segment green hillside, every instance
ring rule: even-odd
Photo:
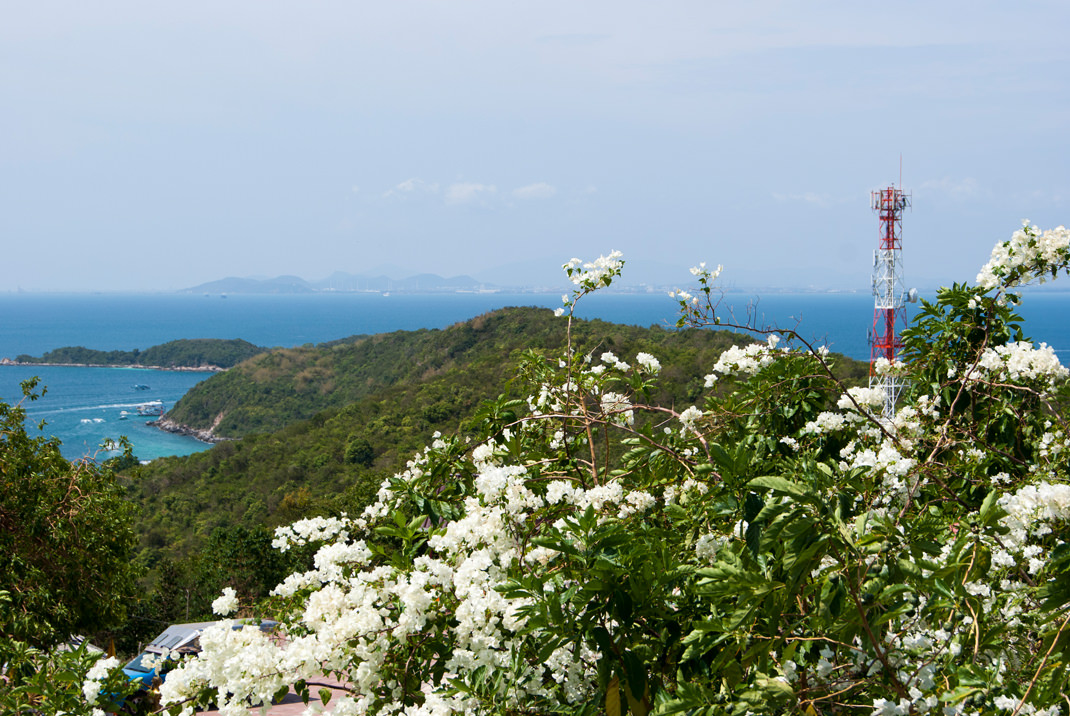
[[[442,330],[424,330],[363,337],[314,348],[273,350],[199,384],[170,414],[173,419],[202,426],[223,412],[220,433],[245,436],[195,455],[158,460],[142,468],[131,492],[142,506],[143,557],[150,563],[160,554],[184,555],[219,527],[282,524],[313,513],[361,510],[382,480],[427,443],[434,431],[463,433],[482,403],[509,392],[521,352],[533,348],[552,356],[565,342],[566,322],[545,309],[509,307]],[[663,405],[689,405],[701,394],[703,378],[725,348],[752,340],[730,332],[632,327],[597,321],[574,321],[572,338],[582,353],[610,351],[629,361],[641,350],[656,355],[665,367],[660,392],[650,398]],[[836,370],[849,381],[857,382],[865,377],[866,365],[841,357]]]
[[[476,394],[480,400],[499,393],[508,375],[505,362],[513,351],[535,346],[544,349],[559,349],[565,341],[565,322],[546,309],[508,307],[441,330],[401,331],[371,336],[360,336],[319,346],[269,351],[194,387],[168,414],[169,419],[200,430],[216,426],[213,433],[222,437],[240,437],[252,433],[276,430],[328,408],[340,408],[395,385],[422,384],[446,374],[455,373],[450,382],[464,395],[429,410],[449,409],[450,403],[464,403]],[[664,344],[681,347],[682,333],[665,329],[650,329],[609,324],[601,321],[580,321],[574,327],[582,350],[617,350],[642,344],[648,348]],[[697,332],[685,341],[692,352],[702,352],[703,361],[734,342],[725,333]],[[465,378],[463,374],[474,372],[480,376],[478,381]]]

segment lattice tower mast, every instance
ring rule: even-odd
[[[872,285],[874,300],[874,317],[871,335],[870,388],[880,388],[884,393],[883,415],[889,419],[894,416],[896,402],[906,382],[899,375],[878,375],[874,369],[877,360],[882,357],[893,363],[897,361],[902,347],[900,332],[906,327],[905,302],[909,299],[903,283],[901,232],[903,211],[911,205],[910,196],[894,186],[872,192],[871,203],[879,218],[879,247],[874,253]]]

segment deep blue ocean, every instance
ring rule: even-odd
[[[58,347],[78,345],[101,350],[134,350],[184,338],[239,338],[267,347],[313,344],[359,334],[444,327],[503,306],[530,305],[554,308],[561,304],[558,295],[522,294],[377,295],[379,294],[332,294],[282,295],[96,294],[0,294],[0,357],[36,356]],[[30,426],[45,420],[45,434],[60,437],[66,457],[106,456],[98,446],[123,434],[133,443],[135,455],[144,460],[192,453],[209,447],[193,439],[171,435],[143,424],[150,418],[120,417],[146,402],[160,399],[168,409],[191,387],[211,374],[128,369],[0,366],[0,400],[13,403],[21,397],[19,382],[36,375],[49,390],[41,399],[24,404]],[[796,328],[804,336],[857,359],[869,359],[868,332],[873,319],[872,298],[868,293],[752,295],[738,292],[725,298],[741,323],[751,313],[759,324]],[[648,294],[610,294],[587,296],[579,305],[578,316],[634,325],[675,325],[676,303],[663,292]],[[1070,361],[1069,293],[1027,294],[1022,310],[1029,336],[1054,346],[1065,364]]]

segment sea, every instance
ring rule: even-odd
[[[0,357],[37,356],[58,347],[79,346],[102,350],[141,350],[172,340],[191,338],[240,338],[268,348],[311,345],[351,336],[405,330],[441,328],[505,306],[560,307],[560,295],[521,293],[398,294],[328,293],[292,295],[106,294],[0,293]],[[139,406],[159,400],[167,410],[191,388],[212,373],[118,368],[39,366],[0,366],[0,399],[10,404],[22,401],[31,435],[60,438],[67,459],[103,459],[116,453],[108,447],[125,435],[139,460],[191,454],[211,447],[195,439],[171,434],[145,424],[153,418],[136,415]],[[759,327],[795,328],[805,339],[862,361],[869,358],[868,334],[873,322],[873,299],[869,293],[772,293],[762,294],[726,293],[719,313]],[[640,326],[675,326],[678,304],[664,292],[648,293],[610,293],[587,296],[577,305],[577,316]],[[1051,344],[1065,365],[1070,361],[1070,293],[1028,293],[1020,311],[1026,320],[1026,332],[1036,341]],[[21,382],[37,377],[40,396],[33,400],[22,397]]]

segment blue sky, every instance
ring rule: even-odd
[[[1028,218],[1044,228],[1070,221],[1070,48],[1070,4],[1063,2],[596,2],[254,1],[161,3],[0,0],[0,238],[0,290],[173,290],[231,275],[325,277],[334,271],[463,274],[494,282],[564,284],[558,266],[569,258],[624,251],[628,282],[687,283],[689,265],[724,263],[727,285],[866,288],[878,230],[868,192],[900,179],[914,202],[903,224],[907,284],[926,286],[973,278],[992,247]]]

